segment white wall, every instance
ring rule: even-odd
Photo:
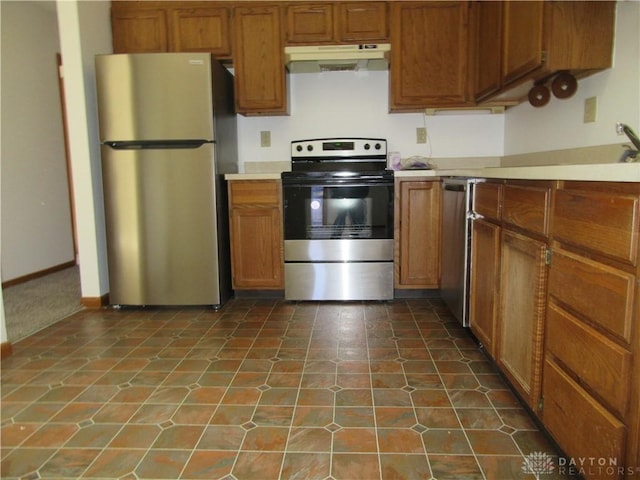
[[[429,156],[438,159],[440,166],[446,166],[446,158],[469,157],[492,157],[501,156],[503,152],[504,115],[446,115],[426,116],[420,113],[388,113],[389,72],[364,71],[360,72],[326,72],[318,74],[293,74],[289,76],[291,97],[290,116],[282,117],[238,117],[239,152],[241,165],[247,162],[263,162],[288,161],[290,157],[290,144],[292,140],[341,136],[357,136],[387,138],[389,151],[399,151],[403,158],[415,155]],[[426,144],[416,144],[416,128],[426,126],[430,141]],[[260,148],[260,133],[263,129],[271,132],[272,147]]]
[[[1,151],[2,179],[1,187],[2,205],[2,282],[36,272],[74,260],[73,243],[61,109],[56,56],[59,52],[58,33],[55,3],[43,6],[43,2],[24,2],[2,1],[1,6],[1,73],[2,81],[1,132],[2,136]]]
[[[616,16],[616,32],[613,68],[578,81],[577,93],[569,99],[559,100],[552,96],[550,102],[544,107],[534,108],[528,102],[507,110],[505,125],[505,140],[504,147],[505,155],[624,143],[628,138],[615,135],[615,122],[628,123],[637,133],[640,128],[640,1],[618,1]],[[583,124],[584,103],[585,98],[597,97],[597,122]],[[617,161],[617,153],[615,158],[607,159],[613,162]]]
[[[95,54],[112,53],[112,43],[110,23],[110,1],[57,0],[57,7],[61,46],[65,71],[65,86],[67,101],[70,147],[77,221],[79,258],[82,296],[86,298],[97,298],[108,292],[108,278],[106,256],[106,243],[99,144],[94,60]]]

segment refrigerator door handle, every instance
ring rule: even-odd
[[[193,149],[198,148],[207,143],[215,143],[215,141],[200,139],[195,139],[191,140],[175,140],[153,141],[106,141],[104,144],[115,150],[132,150],[155,149]]]

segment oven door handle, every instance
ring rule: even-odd
[[[324,188],[357,187],[386,186],[393,185],[386,182],[382,182],[350,183],[321,183],[315,182],[313,183],[283,183],[283,187],[313,187],[315,186]]]
[[[322,187],[353,187],[366,186],[393,185],[393,179],[379,177],[381,178],[365,177],[366,178],[350,179],[318,179],[282,178],[282,185],[288,187],[311,187],[315,186]]]

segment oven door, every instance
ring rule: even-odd
[[[349,179],[289,178],[283,175],[285,278],[285,299],[290,300],[387,300],[393,298],[393,175],[387,173],[373,177],[369,176]]]
[[[284,240],[382,239],[393,239],[393,175],[385,174],[348,178],[298,175],[290,177],[283,173],[284,225]]]

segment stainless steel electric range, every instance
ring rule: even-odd
[[[393,298],[393,254],[394,250],[393,191],[394,187],[393,172],[386,169],[387,146],[385,139],[369,138],[327,138],[295,141],[291,143],[292,172],[282,172],[284,216],[285,300],[388,300]]]

